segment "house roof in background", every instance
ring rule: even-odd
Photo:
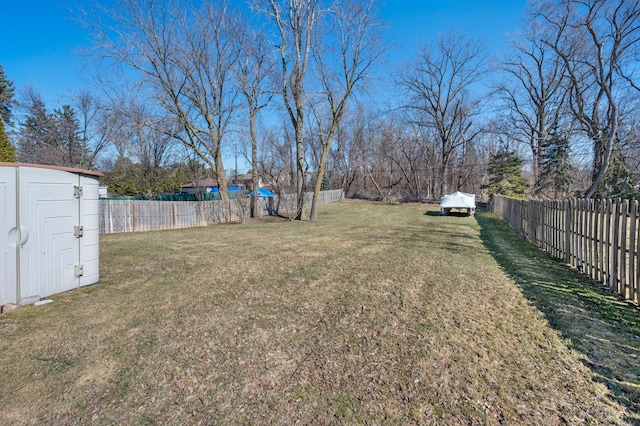
[[[219,182],[215,179],[211,178],[207,178],[207,179],[195,181],[181,186],[181,188],[206,187],[217,187]]]

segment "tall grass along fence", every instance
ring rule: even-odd
[[[495,195],[493,203],[493,211],[498,215],[511,227],[538,247],[603,284],[612,291],[636,304],[640,302],[640,215],[638,201],[616,200],[575,199],[562,201],[526,201]]]
[[[250,197],[240,197],[227,201],[216,200],[212,201],[153,201],[131,200],[100,200],[100,234],[106,234],[171,229],[204,226],[219,223],[241,222],[250,216]],[[271,198],[260,198],[260,205],[263,215],[270,214],[289,214],[295,210],[296,198],[295,194],[288,194]],[[334,190],[320,192],[319,204],[325,204],[340,201],[344,198],[344,190]],[[310,206],[313,193],[305,193],[305,205]]]

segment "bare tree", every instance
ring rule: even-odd
[[[473,140],[480,133],[473,125],[473,120],[478,114],[484,96],[478,93],[478,84],[486,72],[486,61],[482,43],[467,38],[462,34],[446,33],[440,36],[436,45],[425,45],[419,49],[415,58],[401,74],[398,82],[406,91],[410,102],[406,107],[416,113],[416,122],[423,126],[433,129],[440,152],[439,176],[440,180],[440,196],[444,195],[448,188],[447,178],[453,157],[457,150]]]
[[[293,137],[287,134],[288,128],[284,127],[280,133],[272,129],[268,129],[263,135],[261,146],[262,153],[259,157],[260,168],[260,172],[270,186],[278,196],[278,205],[274,207],[276,211],[286,210],[289,214],[289,219],[293,219],[296,210],[297,198],[293,198],[288,194],[295,194],[296,183],[295,180],[295,155],[293,150],[294,144],[292,144]],[[283,209],[279,209],[284,201],[285,204]]]
[[[316,33],[319,17],[322,13],[318,0],[256,0],[255,7],[267,16],[276,26],[279,37],[277,44],[280,54],[280,90],[287,113],[295,132],[296,178],[297,210],[295,218],[300,221],[303,217],[304,197],[306,174],[304,132],[306,105],[306,92],[305,85],[313,41]]]
[[[81,90],[73,95],[73,102],[77,109],[79,117],[80,131],[80,136],[86,143],[82,146],[89,151],[83,154],[83,158],[87,158],[85,167],[89,169],[95,166],[98,155],[112,142],[120,124],[96,96],[87,90]]]
[[[352,195],[352,188],[358,179],[361,182],[364,177],[364,171],[367,165],[368,153],[372,139],[370,132],[370,127],[373,117],[366,111],[362,105],[357,105],[351,112],[346,120],[342,121],[336,132],[336,148],[331,153],[336,171],[339,175],[340,179],[340,185],[344,191],[346,196]]]
[[[621,0],[613,2],[606,0],[560,0],[539,3],[533,11],[534,15],[548,30],[542,41],[553,49],[559,60],[563,63],[568,81],[569,105],[574,118],[584,133],[593,143],[593,177],[591,186],[586,190],[585,197],[592,197],[604,182],[614,152],[617,148],[619,136],[621,94],[630,81],[620,75],[626,71],[627,62],[637,51],[640,40],[640,2],[636,0]]]
[[[147,198],[151,198],[159,193],[159,189],[155,181],[159,179],[162,167],[166,165],[167,154],[174,140],[176,130],[174,121],[159,120],[148,111],[144,105],[136,104],[130,104],[124,112],[128,120],[126,130],[130,140],[131,152],[140,164],[141,175],[139,180]]]
[[[256,126],[256,122],[259,112],[267,106],[271,100],[272,93],[269,81],[275,66],[273,54],[263,33],[244,31],[238,34],[237,44],[237,77],[240,90],[244,96],[249,117],[249,130],[251,142],[251,159],[253,195],[251,202],[251,209],[253,217],[260,217],[259,196],[259,185],[260,181],[258,151],[258,136]]]
[[[313,52],[322,90],[322,100],[320,104],[313,107],[313,114],[316,120],[321,148],[321,152],[313,195],[310,217],[311,220],[317,220],[319,194],[325,171],[327,159],[333,142],[335,133],[354,93],[366,81],[370,68],[387,49],[381,39],[382,26],[377,16],[374,2],[370,0],[344,0],[333,4],[327,20],[328,27],[323,38],[317,41],[322,42]]]
[[[429,152],[424,149],[424,140],[417,135],[404,131],[396,141],[393,148],[390,158],[394,166],[402,175],[409,191],[410,201],[420,201],[423,196],[423,189],[425,182],[425,175],[424,171],[425,163],[425,156]]]
[[[498,88],[508,109],[507,120],[514,128],[515,132],[509,132],[510,137],[521,140],[529,146],[531,150],[533,181],[537,182],[544,157],[545,143],[551,131],[558,126],[565,111],[564,107],[567,92],[564,86],[563,62],[557,61],[552,49],[540,40],[540,31],[535,22],[530,22],[528,30],[512,41],[513,55],[503,61],[503,69],[510,78]]]
[[[403,137],[403,133],[404,129],[391,119],[386,118],[375,122],[373,145],[368,150],[368,162],[365,173],[368,178],[365,182],[370,181],[376,191],[383,200],[389,200],[394,190],[401,189],[404,181],[404,173],[400,171],[395,162],[398,140]]]
[[[182,131],[173,135],[214,170],[219,184],[222,199],[228,199],[227,181],[222,152],[223,141],[237,108],[236,97],[236,88],[232,86],[232,66],[235,59],[233,38],[236,33],[236,20],[224,1],[205,0],[195,5],[172,0],[164,2],[149,2],[141,0],[120,0],[112,10],[100,9],[94,14],[83,10],[83,21],[95,34],[95,55],[107,58],[139,74],[142,87],[155,102],[156,107],[179,123]]]

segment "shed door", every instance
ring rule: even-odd
[[[19,219],[20,229],[28,231],[28,236],[20,236],[23,242],[19,254],[20,271],[19,284],[20,303],[27,303],[60,292],[79,287],[79,279],[76,275],[75,267],[80,264],[79,260],[80,244],[79,239],[74,235],[75,226],[79,224],[79,199],[74,194],[74,187],[79,185],[79,175],[55,170],[24,167],[20,168],[19,183],[19,196],[20,215]]]
[[[16,193],[16,178],[17,168],[11,167],[0,167],[0,306],[9,303],[17,304],[17,249],[19,236],[16,228],[17,224]]]
[[[79,201],[79,212],[80,222],[83,226],[83,236],[80,240],[80,257],[79,262],[83,267],[83,274],[80,279],[80,286],[93,284],[99,282],[99,225],[100,219],[99,206],[99,181],[95,178],[79,175],[79,181],[83,191]]]

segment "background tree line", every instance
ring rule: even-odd
[[[67,105],[49,110],[35,88],[26,88],[16,97],[9,76],[0,75],[0,116],[12,143],[0,142],[0,152],[24,161],[104,170],[112,192],[152,194],[174,191],[182,184],[205,176],[217,178],[222,198],[228,198],[227,182],[239,173],[229,166],[233,157],[248,165],[257,186],[259,177],[275,191],[298,193],[297,218],[304,218],[304,191],[343,187],[348,196],[433,200],[457,190],[484,195],[497,192],[519,197],[638,197],[640,147],[638,136],[640,1],[572,0],[532,1],[524,14],[521,28],[511,37],[509,50],[499,55],[489,53],[483,42],[452,31],[422,45],[390,74],[383,65],[389,48],[374,0],[255,0],[245,3],[210,0],[198,2],[119,0],[114,7],[77,10],[77,17],[96,41],[86,56],[97,70],[91,91],[75,94]],[[310,219],[316,218],[317,206],[311,205]]]

